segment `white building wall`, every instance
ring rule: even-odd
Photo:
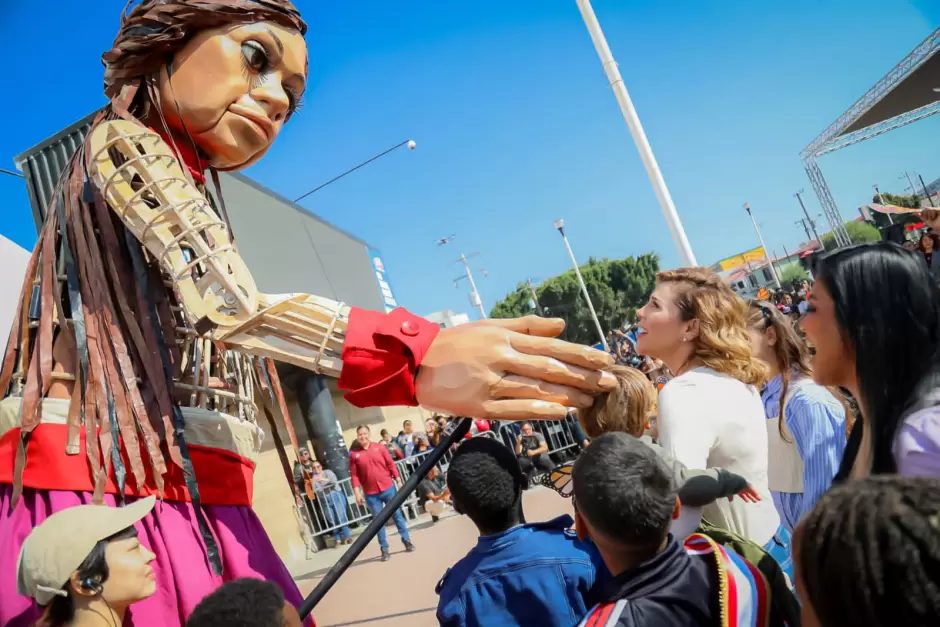
[[[17,303],[23,283],[26,269],[30,256],[30,252],[0,234],[0,337],[5,345],[16,313]]]
[[[470,322],[469,314],[463,313],[456,313],[450,310],[442,310],[444,311],[435,312],[426,316],[425,319],[438,324],[444,328],[449,328]]]

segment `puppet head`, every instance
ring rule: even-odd
[[[115,114],[136,119],[168,136],[187,152],[194,149],[207,165],[219,170],[238,170],[255,162],[266,152],[286,122],[297,109],[306,85],[307,70],[306,25],[290,0],[145,0],[124,13],[121,28],[111,49],[101,57],[105,67],[104,88]]]

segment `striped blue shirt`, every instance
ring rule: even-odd
[[[802,516],[806,514],[829,488],[840,464],[847,440],[844,407],[826,388],[811,381],[802,381],[795,390],[792,381],[799,375],[793,375],[786,405],[784,419],[787,427],[792,435],[803,463],[803,493],[783,493],[770,491],[783,525],[791,532]],[[767,419],[779,416],[782,386],[782,378],[779,374],[766,385],[761,394]]]

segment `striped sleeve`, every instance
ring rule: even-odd
[[[797,511],[792,512],[793,524],[809,511],[829,488],[838,469],[846,442],[844,409],[828,391],[817,386],[798,391],[786,405],[785,423],[793,436],[803,464],[803,491]]]
[[[628,602],[625,598],[613,603],[599,604],[593,608],[581,622],[578,627],[617,627],[626,610]]]

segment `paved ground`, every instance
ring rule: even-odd
[[[437,625],[435,618],[437,599],[434,588],[446,569],[466,554],[476,544],[477,530],[469,519],[451,512],[434,525],[427,516],[423,517],[409,530],[418,551],[406,554],[396,532],[388,532],[393,559],[385,563],[380,562],[377,541],[371,543],[319,604],[313,614],[319,627],[389,627],[393,626],[430,627]],[[570,502],[546,488],[537,487],[525,492],[524,507],[528,521],[547,520],[564,513],[571,513]],[[309,593],[343,552],[338,548],[321,551],[312,559],[292,569],[296,580],[303,594]]]

